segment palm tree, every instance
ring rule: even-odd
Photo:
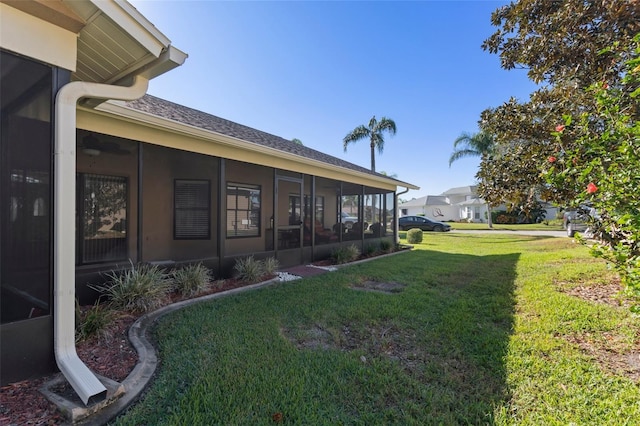
[[[495,146],[494,135],[481,131],[475,134],[471,134],[464,132],[455,140],[453,145],[454,151],[451,155],[449,161],[449,168],[453,162],[466,157],[480,157],[484,159],[493,153]],[[491,205],[487,203],[488,226],[492,229]]]
[[[392,135],[396,134],[396,123],[391,119],[384,117],[383,116],[379,122],[374,115],[370,120],[367,126],[361,125],[357,127],[344,137],[343,142],[344,151],[346,152],[349,143],[353,143],[362,139],[369,139],[371,151],[371,170],[375,172],[375,148],[377,148],[379,153],[383,153],[384,141],[383,132],[388,132]]]
[[[479,157],[483,158],[491,154],[493,151],[495,143],[492,135],[481,131],[475,134],[463,133],[453,143],[454,151],[451,155],[449,161],[449,167],[455,161],[467,157]]]

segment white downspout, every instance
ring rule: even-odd
[[[399,244],[400,240],[399,235],[399,231],[398,218],[400,213],[399,210],[399,206],[398,199],[399,201],[399,196],[409,192],[410,189],[407,187],[404,191],[396,193],[395,196],[396,212],[396,219],[394,225],[394,233],[396,241],[396,244]]]
[[[75,228],[76,206],[76,108],[78,100],[83,98],[127,100],[138,99],[146,93],[148,86],[148,79],[137,76],[130,87],[84,82],[70,82],[60,89],[56,97],[55,106],[55,140],[54,163],[55,170],[54,193],[54,351],[57,365],[85,405],[102,400],[106,397],[107,390],[98,379],[78,357],[75,345],[75,244],[76,232]]]

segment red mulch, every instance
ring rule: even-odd
[[[80,359],[95,373],[119,382],[125,379],[135,366],[138,360],[137,353],[130,344],[127,335],[129,327],[133,324],[140,315],[126,312],[118,315],[101,337],[96,336],[77,344],[77,352]],[[27,425],[58,425],[67,421],[57,409],[55,405],[51,403],[39,392],[39,388],[46,382],[52,379],[55,375],[50,375],[42,378],[17,382],[0,388],[0,426]],[[196,295],[198,297],[245,286],[247,283],[234,279],[217,281],[209,291]],[[186,299],[178,294],[171,294],[167,300],[166,305]]]

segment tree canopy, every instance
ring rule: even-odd
[[[481,45],[485,50],[499,55],[504,69],[525,68],[530,79],[539,84],[539,88],[524,102],[512,98],[503,105],[483,111],[479,123],[481,130],[495,136],[495,150],[491,157],[482,162],[478,174],[480,195],[491,203],[504,202],[525,206],[539,197],[565,207],[587,202],[597,207],[600,217],[598,224],[601,240],[599,254],[614,263],[628,284],[636,283],[640,289],[639,256],[640,207],[625,200],[639,199],[640,177],[638,122],[639,114],[637,80],[639,74],[637,40],[633,38],[640,30],[640,2],[627,0],[518,0],[498,9],[492,14],[492,24],[499,28]]]
[[[491,161],[482,161],[479,177],[483,183],[479,188],[483,197],[494,204],[503,201],[519,204],[526,202],[522,197],[535,192],[544,198],[561,204],[572,198],[579,187],[549,188],[540,175],[540,165],[556,150],[551,133],[567,114],[576,118],[585,112],[596,112],[595,99],[585,90],[596,82],[605,82],[610,87],[621,87],[625,64],[632,56],[632,38],[640,29],[640,3],[636,1],[614,0],[607,1],[565,0],[519,0],[496,10],[492,15],[492,23],[499,29],[482,44],[483,49],[500,56],[502,67],[506,69],[525,68],[531,80],[540,84],[540,88],[531,94],[528,101],[522,102],[514,98],[500,106],[484,110],[479,121],[481,130],[495,136],[496,152]],[[565,133],[564,144],[571,144],[581,136],[573,130]],[[596,114],[588,124],[594,129],[600,125]],[[637,109],[637,102],[632,108]]]

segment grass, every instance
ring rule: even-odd
[[[435,234],[410,252],[344,268],[338,271],[192,306],[161,319],[155,331],[161,362],[157,376],[143,399],[115,422],[122,425],[154,424],[187,425],[212,424],[265,425],[280,421],[287,424],[426,425],[430,424],[561,425],[572,424],[629,425],[640,419],[639,384],[601,366],[572,342],[577,338],[611,336],[617,343],[616,351],[629,351],[637,338],[639,320],[624,309],[583,301],[559,290],[613,278],[603,263],[589,257],[587,250],[568,239],[503,235]],[[390,294],[352,289],[366,281],[404,283],[404,291]]]
[[[546,221],[536,224],[493,224],[493,229],[500,230],[509,230],[513,231],[518,230],[555,231],[562,231],[562,221],[558,220],[549,220],[551,221]],[[465,230],[488,230],[488,224],[484,223],[451,222],[452,229]]]

